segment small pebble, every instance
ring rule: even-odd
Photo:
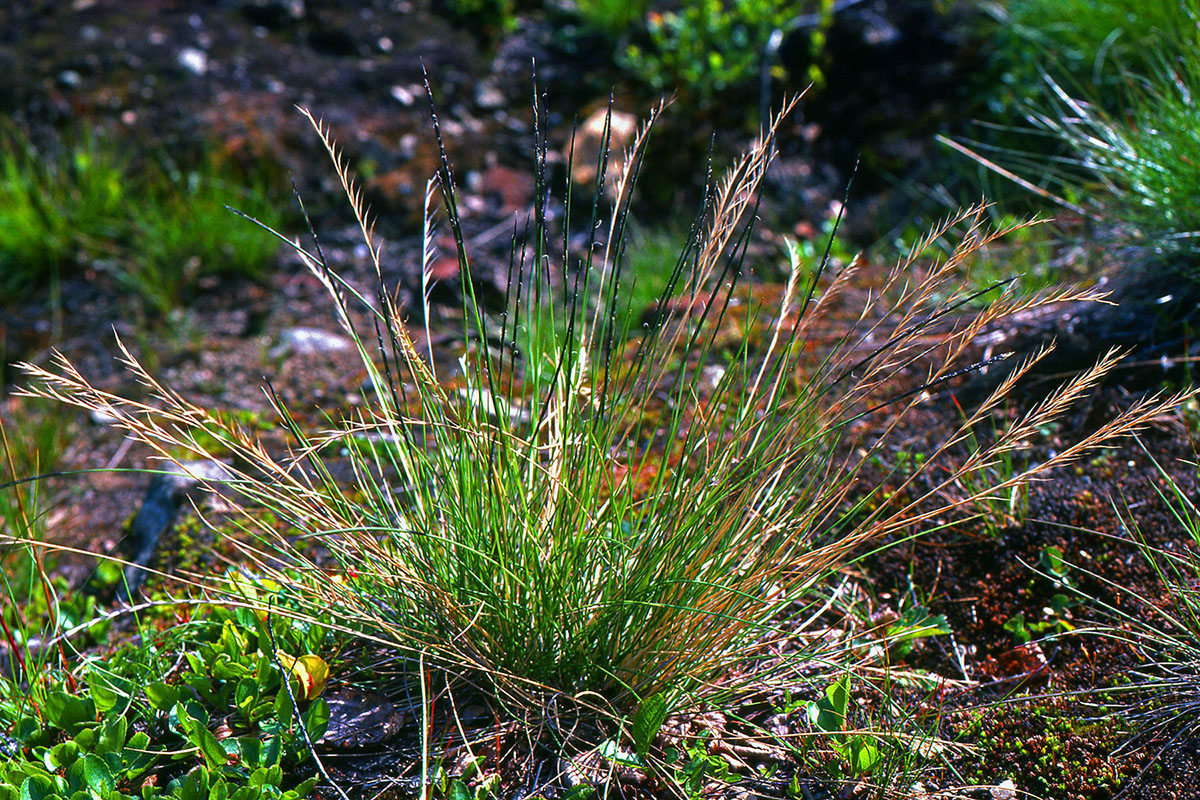
[[[476,102],[479,107],[486,109],[497,109],[506,105],[507,101],[502,92],[491,81],[483,81],[477,86],[476,93]]]
[[[317,328],[298,327],[287,330],[282,334],[279,345],[271,351],[272,358],[287,354],[294,355],[311,355],[325,353],[345,351],[352,348],[352,343],[343,336]]]
[[[1016,792],[1016,786],[1014,781],[1009,777],[990,790],[991,797],[995,800],[1012,800]]]
[[[396,85],[391,87],[390,93],[393,98],[403,106],[408,107],[412,106],[415,100],[415,95],[406,87]]]
[[[82,78],[79,72],[72,70],[64,70],[57,75],[57,83],[61,88],[72,89],[78,88],[82,82]]]
[[[197,48],[189,47],[182,48],[177,56],[177,62],[184,68],[198,76],[202,76],[207,72],[208,66],[208,59],[207,54]]]

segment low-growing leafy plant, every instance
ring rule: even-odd
[[[0,767],[0,799],[15,800],[31,797],[172,798],[284,798],[292,800],[308,795],[317,778],[298,779],[296,773],[313,772],[307,741],[320,738],[330,715],[317,686],[304,681],[312,672],[295,666],[325,664],[314,652],[325,642],[325,630],[261,617],[246,609],[207,608],[184,625],[159,633],[150,624],[139,628],[136,644],[124,644],[102,657],[75,651],[77,629],[55,629],[55,637],[40,642],[45,654],[58,647],[55,657],[15,661],[12,675],[0,675],[0,726],[12,734],[15,749]],[[294,684],[285,691],[284,677]]]
[[[676,9],[648,12],[645,17],[649,43],[645,46],[634,43],[618,54],[618,62],[633,75],[638,76],[657,92],[677,91],[696,106],[705,107],[725,91],[754,83],[762,69],[765,49],[773,31],[785,29],[797,14],[796,4],[779,0],[689,0]]]
[[[831,745],[843,761],[850,776],[866,775],[874,770],[882,758],[879,748],[869,734],[847,733],[849,716],[852,705],[851,695],[852,677],[847,673],[826,688],[823,697],[809,704],[807,711],[810,722],[818,730],[829,735]]]

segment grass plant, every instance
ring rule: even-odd
[[[1042,72],[1048,71],[1054,80],[1074,92],[1087,89],[1100,95],[1097,99],[1108,111],[1118,111],[1131,76],[1147,74],[1164,66],[1162,56],[1196,46],[1195,15],[1197,4],[1192,0],[1012,0],[984,5],[996,21],[994,58],[1009,96],[999,93],[995,99],[1010,107],[1014,99],[1027,95],[1028,87],[1037,83]]]
[[[17,540],[42,540],[43,520],[42,486],[38,480],[25,480],[56,472],[76,429],[75,417],[61,405],[52,405],[20,398],[9,398],[0,412],[0,473],[15,483],[0,489],[0,536]],[[4,575],[15,580],[32,576],[37,563],[29,552],[10,553],[4,547],[0,552],[0,562]]]
[[[583,748],[558,726],[567,705],[594,719],[634,720],[633,736],[642,764],[662,764],[652,747],[657,709],[687,710],[722,702],[817,653],[784,613],[796,603],[820,605],[819,586],[865,546],[918,532],[954,507],[1002,496],[1120,435],[1136,431],[1181,397],[1146,397],[1047,461],[1013,472],[969,497],[951,497],[969,474],[987,474],[1085,394],[1116,361],[1111,355],[1070,381],[953,467],[942,463],[993,410],[1023,371],[1018,369],[891,495],[859,482],[859,474],[912,408],[968,367],[975,337],[1008,314],[1042,303],[1092,296],[1071,291],[1032,301],[1005,296],[964,319],[956,314],[974,300],[957,281],[963,263],[1003,233],[988,229],[982,207],[945,221],[896,265],[853,322],[831,335],[817,327],[855,271],[801,270],[796,252],[779,303],[766,310],[742,279],[759,184],[773,156],[776,119],[706,196],[661,296],[686,298],[644,330],[631,354],[617,349],[629,202],[656,109],[623,163],[615,207],[602,208],[607,158],[600,155],[592,230],[596,239],[578,255],[554,234],[541,200],[516,230],[507,305],[492,313],[477,304],[457,212],[454,176],[440,136],[442,215],[455,240],[463,279],[463,347],[454,374],[438,373],[433,352],[419,350],[408,332],[430,309],[400,307],[381,278],[373,296],[362,296],[327,261],[315,235],[310,246],[288,241],[324,286],[371,379],[357,410],[318,433],[305,432],[266,386],[292,442],[282,454],[159,382],[123,348],[123,360],[151,399],[133,401],[94,386],[62,356],[48,369],[26,365],[32,394],[104,412],[157,453],[211,458],[204,442],[215,440],[234,455],[236,497],[253,543],[234,541],[244,562],[233,578],[205,578],[208,596],[336,630],[384,653],[396,665],[386,677],[424,698],[432,670],[454,691],[482,698],[500,716],[539,721],[559,748]],[[379,250],[362,197],[323,124],[308,116],[332,158],[378,272]],[[943,261],[919,263],[932,241],[965,222],[969,233]],[[793,642],[800,651],[792,660],[769,656],[763,642]],[[536,197],[546,197],[545,142],[538,138]],[[331,453],[347,451],[351,485],[335,480]],[[258,525],[254,506],[265,507],[288,526]],[[352,324],[359,304],[373,316],[368,331]],[[857,435],[870,416],[877,438]]]
[[[77,431],[77,421],[74,415],[60,405],[17,398],[8,398],[3,401],[0,442],[0,468],[9,472],[12,479],[24,478],[57,470]]]
[[[224,206],[235,203],[273,223],[279,221],[272,210],[270,183],[265,178],[243,175],[213,154],[202,155],[191,165],[133,160],[111,136],[91,133],[50,146],[35,147],[25,136],[11,129],[0,135],[0,297],[16,299],[38,287],[85,268],[110,273],[119,286],[131,290],[153,310],[164,311],[180,303],[204,276],[246,275],[260,278],[278,245],[271,237],[238,221]]]
[[[73,261],[81,248],[106,255],[106,243],[119,239],[121,233],[114,225],[127,199],[124,177],[128,164],[112,144],[89,134],[57,160],[37,151],[26,138],[9,130],[0,140],[0,238],[0,289],[5,297],[12,297],[36,283],[52,278]]]
[[[1090,574],[1111,588],[1121,599],[1111,604],[1087,597],[1087,604],[1098,611],[1102,621],[1080,631],[1125,642],[1135,659],[1122,684],[1094,691],[1110,713],[1117,713],[1134,734],[1121,749],[1137,746],[1158,748],[1159,755],[1177,742],[1187,741],[1200,731],[1200,622],[1200,561],[1193,546],[1200,545],[1200,510],[1189,493],[1142,442],[1143,451],[1158,479],[1153,486],[1183,535],[1183,547],[1151,544],[1126,502],[1113,498],[1129,543],[1136,545],[1160,582],[1163,592],[1162,598],[1145,597],[1134,589],[1108,581],[1102,575]]]
[[[1200,226],[1200,216],[1191,200],[1200,186],[1200,139],[1194,125],[1197,113],[1193,92],[1200,89],[1200,56],[1193,52],[1170,73],[1163,73],[1133,97],[1131,108],[1119,117],[1076,99],[1051,81],[1048,109],[1030,116],[1033,124],[1069,146],[1075,157],[1064,160],[1059,178],[1067,188],[1090,179],[1099,183],[1090,195],[1106,223],[1122,225],[1126,236],[1153,251],[1194,251]]]
[[[1095,221],[1107,240],[1138,247],[1152,255],[1193,250],[1200,220],[1191,201],[1200,185],[1200,139],[1196,131],[1196,94],[1200,87],[1200,4],[1194,0],[1136,3],[1083,0],[1061,3],[1024,1],[1008,5],[1002,13],[1014,23],[1010,33],[1025,45],[1047,45],[1036,64],[1021,81],[1021,95],[1008,98],[1007,110],[1023,114],[1031,125],[1023,132],[1014,128],[1001,146],[976,144],[974,151],[951,143],[984,166],[1065,209]],[[1059,54],[1075,66],[1064,70],[1053,54]],[[1008,47],[1020,52],[1020,43]],[[1041,87],[1030,95],[1029,86]]]

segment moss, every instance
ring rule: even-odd
[[[979,783],[990,783],[997,779],[997,767],[1019,777],[1022,789],[1035,795],[1063,798],[1110,798],[1119,786],[1138,772],[1140,765],[1110,755],[1125,739],[1127,732],[1110,717],[1098,718],[1080,715],[1081,709],[1067,698],[1041,698],[1028,703],[1012,702],[987,709],[966,712],[960,738],[979,749],[963,767],[964,778]]]

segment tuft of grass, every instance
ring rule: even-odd
[[[1187,741],[1200,731],[1200,592],[1200,561],[1193,546],[1200,545],[1200,509],[1187,491],[1139,439],[1142,448],[1159,480],[1153,481],[1154,489],[1186,538],[1182,548],[1152,546],[1129,509],[1113,501],[1129,539],[1124,543],[1136,545],[1158,578],[1164,591],[1163,598],[1147,598],[1094,572],[1089,574],[1119,595],[1124,602],[1109,604],[1090,597],[1085,600],[1100,613],[1103,621],[1079,632],[1096,634],[1126,643],[1137,662],[1124,672],[1122,684],[1093,691],[1108,713],[1117,713],[1135,733],[1118,750],[1136,746],[1158,747],[1160,754],[1177,742]]]
[[[1103,106],[1114,111],[1119,107],[1130,76],[1146,74],[1163,66],[1162,53],[1175,53],[1195,46],[1195,4],[1192,0],[1011,0],[1007,3],[988,3],[984,6],[996,22],[993,60],[1008,94],[998,93],[995,99],[1010,107],[1016,99],[1027,96],[1029,86],[1038,83],[1041,73],[1048,71],[1055,81],[1075,91],[1088,87],[1099,94]]]
[[[1000,299],[964,320],[955,316],[970,300],[958,279],[961,264],[1002,233],[988,229],[983,208],[972,208],[943,223],[901,260],[853,323],[831,334],[820,324],[854,271],[803,270],[793,247],[788,282],[772,309],[744,300],[745,252],[760,182],[775,152],[776,119],[707,196],[662,294],[687,298],[645,330],[630,355],[617,350],[629,201],[656,109],[623,165],[614,209],[601,208],[606,160],[599,161],[592,243],[578,255],[552,233],[540,202],[515,238],[507,306],[493,315],[477,304],[459,223],[453,175],[442,139],[441,212],[456,241],[464,288],[462,349],[455,374],[438,374],[433,352],[416,348],[408,326],[430,310],[401,308],[381,279],[372,297],[361,296],[326,259],[319,245],[291,245],[327,289],[346,333],[354,338],[371,381],[356,412],[317,434],[304,431],[276,398],[275,407],[294,440],[284,455],[160,383],[123,349],[123,361],[153,397],[143,404],[94,387],[61,355],[50,370],[25,364],[33,394],[105,412],[157,452],[209,457],[205,435],[234,453],[236,498],[255,544],[237,543],[248,567],[236,580],[206,579],[212,594],[326,625],[389,653],[400,679],[424,699],[429,669],[439,671],[459,691],[480,692],[522,717],[542,717],[572,702],[597,718],[619,719],[636,709],[686,709],[724,701],[787,665],[763,643],[788,642],[802,660],[814,654],[784,614],[796,604],[819,604],[818,586],[868,544],[917,533],[953,508],[1000,495],[1120,435],[1139,429],[1184,395],[1147,397],[1053,457],[959,499],[948,492],[1022,446],[1092,387],[1116,361],[1111,355],[1072,380],[953,467],[943,463],[1031,364],[1017,370],[891,495],[861,483],[858,476],[908,412],[967,366],[977,334],[1004,316],[1037,304],[1092,295],[1064,292],[1039,300]],[[359,193],[325,126],[305,113],[328,150],[378,268],[380,253]],[[970,231],[948,258],[917,270],[917,254],[963,222]],[[656,714],[640,712],[638,751],[650,758]],[[350,486],[335,479],[331,453],[347,451]],[[264,506],[289,529],[258,524],[248,506]],[[357,303],[372,314],[373,328],[363,332],[352,323]],[[545,146],[539,141],[537,197],[545,197]],[[765,326],[763,337],[722,338],[730,325],[742,332]],[[871,414],[879,437],[865,440],[856,433]]]
[[[118,281],[134,291],[156,309],[163,311],[177,306],[189,296],[203,278],[235,276],[260,279],[264,276],[278,247],[278,242],[261,231],[241,223],[228,208],[233,206],[269,221],[280,220],[271,210],[270,193],[264,181],[247,188],[239,185],[233,177],[219,172],[190,171],[176,176],[157,202],[138,205],[131,210],[133,237],[131,244],[132,264],[116,271]]]
[[[1097,182],[1091,193],[1096,211],[1107,221],[1123,226],[1125,236],[1152,251],[1195,251],[1200,233],[1200,214],[1193,201],[1200,188],[1200,137],[1194,125],[1198,112],[1194,92],[1200,89],[1200,55],[1193,51],[1171,73],[1161,73],[1132,95],[1130,106],[1122,115],[1111,115],[1097,107],[1073,97],[1051,80],[1047,110],[1031,115],[1031,122],[1069,147],[1074,156],[1063,160],[1059,179],[1064,187],[1083,186],[1084,180]]]
[[[40,286],[88,268],[111,274],[118,285],[134,291],[151,309],[162,312],[184,301],[203,277],[235,275],[261,277],[278,245],[273,238],[238,221],[225,207],[230,204],[277,224],[270,182],[262,177],[244,176],[212,154],[203,155],[192,166],[134,161],[113,138],[92,133],[48,147],[35,147],[26,137],[12,130],[0,134],[0,295],[19,298]]]
[[[997,13],[1012,23],[1008,50],[1041,53],[1022,74],[1020,95],[1007,97],[1007,111],[1022,113],[1031,125],[1019,139],[1010,135],[1003,146],[975,143],[975,150],[946,141],[984,166],[1065,209],[1101,224],[1109,241],[1134,246],[1153,256],[1195,251],[1200,221],[1193,199],[1200,188],[1200,138],[1196,130],[1196,95],[1200,88],[1200,2],[1191,0],[1142,3],[1077,0],[1062,3],[1022,0]],[[1041,87],[1030,97],[1029,84]]]
[[[61,405],[32,401],[27,398],[9,398],[0,407],[0,481],[4,485],[0,490],[0,535],[18,540],[41,540],[43,512],[38,477],[56,472],[67,448],[77,429],[77,421],[72,413]],[[13,576],[27,573],[29,564],[17,559],[17,567],[9,563],[9,554],[0,548],[0,561],[6,574]]]
[[[25,478],[57,470],[66,451],[76,433],[77,421],[74,414],[60,405],[18,398],[7,398],[0,407],[0,468],[11,472],[11,479]]]
[[[129,165],[113,144],[86,133],[74,147],[55,158],[37,150],[27,138],[8,130],[0,139],[0,288],[9,298],[39,283],[56,277],[75,263],[81,251],[90,251],[98,257],[112,256],[112,246],[125,235],[117,223],[128,199],[125,176]]]

